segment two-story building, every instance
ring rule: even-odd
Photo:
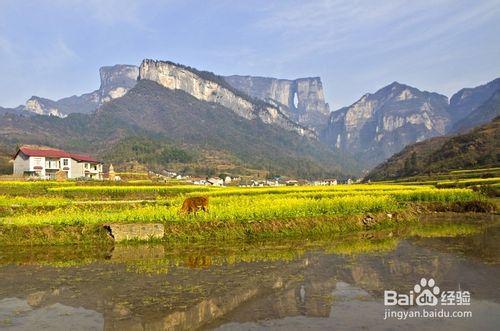
[[[72,153],[53,148],[36,146],[21,146],[18,150],[14,157],[14,175],[21,176],[36,176],[43,179],[54,179],[58,171],[62,171],[66,173],[66,177],[70,179],[79,178],[102,179],[103,167],[103,163],[88,155]]]

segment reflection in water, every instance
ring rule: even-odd
[[[0,248],[0,329],[26,329],[185,330],[204,328],[227,330],[240,329],[344,329],[371,328],[380,329],[405,327],[409,329],[446,328],[494,329],[500,322],[500,283],[498,276],[500,269],[500,223],[498,219],[453,221],[441,219],[417,227],[358,234],[351,237],[264,243],[230,244],[213,246],[205,245],[185,247],[168,245],[120,245],[109,247]],[[442,289],[466,289],[471,291],[473,319],[384,321],[383,291],[389,289],[408,292],[421,277],[433,277]]]
[[[102,314],[95,311],[89,310],[77,306],[77,308],[56,303],[44,306],[39,306],[29,298],[26,300],[15,298],[7,298],[0,300],[0,321],[2,321],[1,329],[11,330],[35,330],[39,329],[60,330],[101,330],[104,322]],[[40,296],[35,293],[35,298]]]

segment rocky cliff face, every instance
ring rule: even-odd
[[[331,114],[327,128],[322,133],[322,140],[340,150],[348,152],[356,156],[368,168],[387,158],[410,143],[421,141],[427,138],[445,134],[450,122],[447,97],[436,93],[424,92],[412,87],[395,82],[372,94],[367,94],[351,106],[343,108]]]
[[[61,117],[65,117],[67,115],[60,112],[56,102],[52,100],[33,96],[26,102],[25,106],[25,110],[41,115],[49,115]]]
[[[330,112],[328,104],[325,101],[322,83],[319,77],[290,80],[264,77],[242,76],[235,75],[223,77],[231,86],[253,97],[275,105],[292,120],[300,124],[318,131],[322,129],[326,123]]]
[[[241,117],[250,120],[260,118],[264,123],[276,125],[304,136],[315,137],[314,133],[290,120],[287,116],[283,114],[279,108],[270,104],[256,100],[230,86],[223,78],[212,73],[201,71],[185,66],[166,61],[158,61],[145,59],[142,63],[139,69],[139,80],[151,80],[169,89],[176,90],[181,90],[200,100],[219,104],[231,110]]]
[[[130,65],[114,65],[100,68],[100,72],[101,84],[99,89],[89,93],[83,94],[79,96],[72,96],[55,101],[48,99],[35,96],[31,97],[25,104],[25,110],[33,112],[42,115],[51,115],[60,117],[64,117],[71,113],[89,113],[94,111],[103,104],[109,101],[122,96],[137,83],[138,71],[138,67]]]
[[[139,69],[137,66],[129,65],[117,65],[113,66],[109,66],[101,67],[99,71],[100,75],[101,85],[99,89],[100,97],[100,102],[101,104],[120,97],[124,95],[128,90],[135,86],[139,73]]]

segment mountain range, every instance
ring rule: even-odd
[[[462,89],[453,95],[450,100],[450,108],[453,112],[452,125],[452,131],[460,131],[460,128],[465,129],[471,128],[479,124],[480,121],[484,123],[494,118],[495,116],[491,117],[486,114],[478,116],[480,119],[469,126],[464,123],[474,118],[477,113],[477,109],[488,101],[496,93],[500,90],[500,77],[488,83],[472,88],[466,88]]]
[[[205,171],[262,172],[266,174],[281,174],[305,177],[335,175],[358,175],[399,152],[408,145],[434,137],[462,132],[490,121],[499,114],[500,78],[478,87],[462,89],[452,96],[449,103],[446,96],[394,82],[371,94],[366,94],[353,104],[332,112],[325,101],[323,85],[319,77],[300,78],[295,80],[248,76],[222,76],[168,61],[158,61],[145,59],[140,66],[118,65],[100,68],[101,86],[95,91],[54,101],[49,99],[33,96],[22,106],[9,109],[0,107],[0,144],[7,148],[24,143],[47,144],[55,147],[72,148],[78,151],[95,153],[107,162],[114,161],[120,166],[130,166],[134,161],[134,155],[141,155],[139,162],[150,168],[175,167],[181,170],[199,173]],[[126,147],[126,143],[134,145],[135,150]],[[124,152],[114,154],[113,148]]]
[[[406,85],[395,82],[371,94],[366,94],[352,105],[332,113],[327,126],[323,133],[323,140],[340,150],[350,152],[359,160],[370,167],[389,157],[410,143],[423,140],[430,137],[446,134],[449,123],[448,102],[447,97],[436,93],[424,92]]]
[[[397,153],[390,158],[373,169],[365,178],[372,180],[388,179],[415,176],[430,175],[440,173],[446,173],[451,170],[460,169],[494,167],[500,165],[500,117],[496,117],[493,121],[482,125],[464,133],[461,133],[450,136],[444,136],[432,138],[419,143],[412,144],[404,148],[401,152]]]
[[[303,177],[336,177],[357,171],[355,162],[330,150],[318,140],[315,132],[292,121],[275,106],[253,98],[231,87],[222,77],[170,62],[146,60],[141,64],[137,83],[125,95],[105,102],[95,111],[88,114],[71,113],[64,117],[37,115],[24,116],[7,112],[0,117],[0,142],[7,146],[22,144],[40,144],[96,154],[104,161],[116,163],[120,166],[133,166],[137,160],[156,170],[167,167],[190,174],[204,174],[222,172],[239,174],[284,175]]]

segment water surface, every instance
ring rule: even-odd
[[[377,232],[368,232],[348,236],[299,240],[240,243],[216,243],[204,245],[119,245],[107,247],[0,247],[0,330],[191,330],[195,329],[246,330],[276,329],[287,330],[400,329],[467,329],[498,330],[500,323],[500,222],[499,216],[477,217],[468,216],[459,220],[449,219],[428,220],[421,225]],[[466,290],[471,293],[471,318],[384,320],[383,290],[408,293],[422,277],[434,279],[441,289]]]

